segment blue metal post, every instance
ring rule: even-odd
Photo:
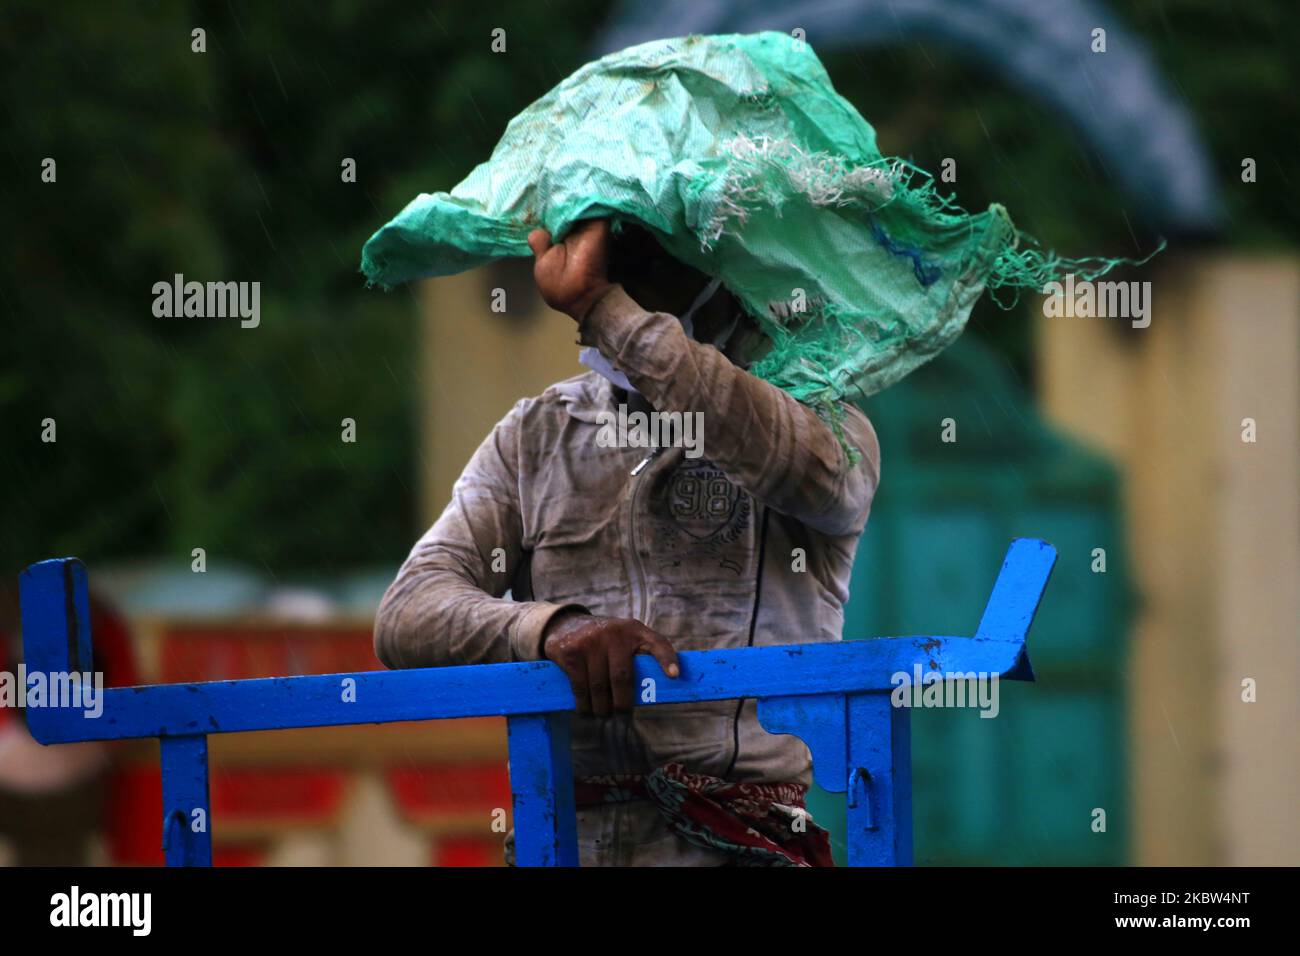
[[[158,737],[161,744],[164,808],[163,844],[168,865],[211,865],[211,831],[206,734],[480,716],[507,717],[517,863],[529,866],[578,865],[568,714],[575,706],[569,681],[555,663],[533,662],[105,689],[96,714],[67,704],[30,709],[26,717],[33,737],[43,743]],[[637,683],[653,677],[658,691],[651,705],[757,698],[759,720],[769,732],[793,734],[809,745],[816,781],[829,792],[847,792],[849,865],[907,865],[912,859],[909,710],[891,706],[892,677],[922,662],[931,671],[949,674],[974,672],[1021,680],[1034,679],[1024,642],[1057,556],[1049,543],[1021,538],[1011,544],[975,637],[886,637],[860,641],[680,653],[680,677],[668,680],[652,657],[640,655],[633,664]],[[91,668],[92,652],[85,567],[74,558],[31,565],[21,577],[24,651],[29,670],[82,672]]]
[[[168,866],[211,866],[212,859],[207,737],[203,735],[165,737],[160,738],[163,800],[163,848]]]
[[[888,693],[876,692],[849,696],[848,701],[848,749],[849,771],[847,803],[847,832],[848,862],[850,866],[904,866],[912,864],[912,833],[910,720],[907,708],[893,707]]]
[[[578,866],[578,860],[569,721],[568,713],[516,716],[508,718],[509,769],[514,812],[516,864],[520,866]]]
[[[20,577],[22,622],[25,664],[29,673],[40,671],[46,675],[90,672],[93,668],[87,571],[84,564],[76,559],[40,562],[26,569]],[[29,641],[28,634],[40,635],[39,639]]]

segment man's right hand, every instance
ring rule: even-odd
[[[557,663],[570,679],[579,714],[607,716],[612,712],[626,713],[632,710],[636,692],[633,659],[637,653],[648,653],[654,656],[668,677],[675,678],[680,674],[675,650],[670,642],[636,620],[594,616],[579,612],[566,611],[557,615],[547,624],[543,644],[544,656]]]
[[[535,256],[534,277],[543,299],[551,308],[568,313],[574,320],[580,322],[595,302],[612,285],[607,277],[607,267],[610,226],[607,220],[585,220],[575,226],[561,242],[553,245],[550,234],[543,229],[535,229],[528,235],[528,242]]]

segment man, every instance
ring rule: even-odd
[[[757,724],[754,700],[637,707],[631,659],[638,653],[653,655],[669,679],[677,675],[676,651],[839,640],[853,557],[879,476],[877,437],[864,415],[846,404],[835,427],[811,408],[744,370],[761,338],[724,291],[703,302],[710,279],[664,255],[648,234],[630,227],[612,241],[606,221],[581,222],[557,245],[540,229],[529,236],[537,285],[545,302],[576,320],[580,341],[608,360],[602,368],[556,384],[536,398],[520,401],[473,454],[443,515],[417,543],[382,602],[376,619],[375,652],[391,668],[552,659],[569,675],[578,708],[572,730],[581,865],[830,864],[825,835],[801,811],[810,775],[809,751],[793,736],[769,735]],[[603,417],[620,405],[639,410],[702,415],[702,456],[689,457],[687,447],[625,448],[598,441]]]

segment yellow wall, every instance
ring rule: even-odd
[[[1300,693],[1300,357],[1300,261],[1293,257],[1262,259],[1206,254],[1167,261],[1152,274],[1154,313],[1149,329],[1125,328],[1115,319],[1039,319],[1044,411],[1067,429],[1110,454],[1123,470],[1129,543],[1140,602],[1129,664],[1130,755],[1136,862],[1147,864],[1300,864]],[[1243,443],[1241,421],[1249,416],[1257,421],[1258,441]],[[1258,702],[1242,702],[1242,679],[1257,681]]]
[[[426,281],[420,287],[422,335],[421,466],[421,513],[428,524],[435,520],[449,500],[452,485],[477,447],[518,399],[540,394],[547,386],[579,372],[576,324],[567,316],[545,308],[531,279],[531,261],[519,259],[455,276]],[[506,312],[492,312],[493,289],[504,290]]]

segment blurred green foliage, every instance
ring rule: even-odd
[[[416,311],[409,294],[366,292],[355,269],[362,241],[419,191],[449,188],[487,155],[512,115],[582,63],[607,10],[605,2],[434,5],[378,0],[299,2],[97,3],[8,0],[0,21],[0,75],[5,93],[0,246],[0,429],[5,498],[0,568],[71,552],[90,559],[164,553],[186,560],[192,547],[280,571],[397,562],[416,533]],[[881,147],[936,171],[945,156],[959,161],[959,198],[969,209],[1001,200],[1021,226],[1065,253],[1140,254],[1152,244],[1092,154],[1046,110],[950,55],[912,44],[825,58],[837,86],[879,128]],[[1147,0],[1123,8],[1200,124],[1223,180],[1231,221],[1228,241],[1253,245],[1293,244],[1300,215],[1297,180],[1296,20],[1289,1]],[[244,331],[235,320],[156,319],[151,286],[180,272],[189,280],[260,280],[262,326]],[[1023,379],[1032,375],[1027,317],[982,303],[972,322],[976,333],[992,339]],[[1258,159],[1260,185],[1240,185],[1240,158]],[[57,184],[39,180],[44,157],[57,160]],[[191,53],[192,28],[207,30],[207,53]],[[490,52],[494,27],[507,29],[507,53]],[[39,441],[44,418],[57,420],[57,444]],[[339,441],[343,418],[357,421],[357,443]],[[358,182],[341,182],[343,158],[356,159]]]
[[[410,294],[366,291],[356,269],[363,240],[419,191],[450,187],[489,152],[510,116],[581,64],[603,6],[571,3],[562,19],[547,5],[520,5],[506,17],[485,5],[440,5],[352,0],[288,3],[61,3],[9,0],[0,18],[0,75],[6,95],[0,183],[0,317],[6,333],[0,360],[0,411],[5,499],[0,566],[10,571],[39,558],[72,553],[88,559],[166,553],[188,561],[191,547],[206,547],[210,564],[234,557],[272,571],[397,562],[416,533],[416,313]],[[189,280],[261,281],[262,325],[245,331],[235,320],[154,318],[152,285],[177,273]],[[507,53],[490,53],[491,29],[507,27]],[[207,53],[191,52],[192,28],[206,29]],[[39,180],[44,157],[57,161],[57,183]],[[340,441],[343,418],[357,421],[356,444]],[[357,183],[341,182],[343,158],[356,159]],[[39,441],[46,417],[57,422],[57,443]]]

